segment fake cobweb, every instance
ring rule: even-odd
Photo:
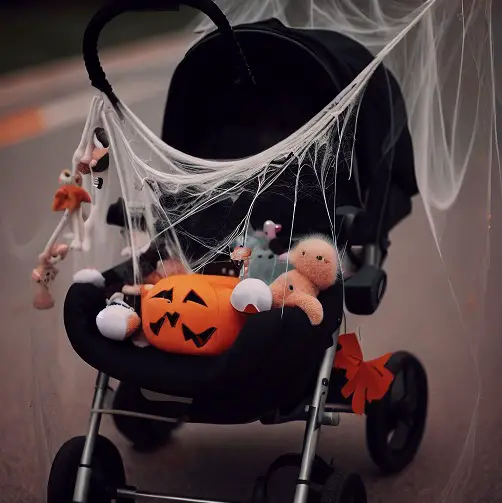
[[[104,97],[94,97],[81,141],[73,159],[73,174],[88,151],[97,127],[105,130],[109,140],[110,167],[107,174],[92,173],[82,178],[97,210],[83,235],[85,251],[71,252],[78,255],[78,266],[94,264],[86,257],[107,254],[107,243],[115,227],[106,225],[106,209],[120,196],[124,201],[126,225],[122,255],[132,259],[135,283],[144,283],[146,273],[139,258],[149,249],[158,255],[160,269],[164,257],[176,258],[188,271],[203,272],[216,263],[228,273],[234,265],[229,254],[234,248],[265,237],[262,228],[253,228],[252,217],[261,200],[285,195],[288,221],[279,221],[287,251],[297,238],[298,207],[307,197],[320,203],[324,215],[311,214],[313,226],[318,218],[327,220],[326,232],[336,243],[335,214],[340,186],[359,177],[355,148],[360,106],[370,79],[382,63],[394,75],[403,93],[413,145],[415,172],[421,197],[414,199],[414,211],[425,212],[430,228],[429,238],[434,242],[460,324],[456,341],[469,349],[469,372],[477,387],[466,407],[471,411],[465,440],[440,501],[460,502],[472,467],[481,387],[479,353],[480,335],[488,329],[483,325],[491,246],[492,183],[499,191],[501,182],[496,123],[496,93],[490,0],[465,1],[451,0],[365,2],[354,0],[298,1],[270,0],[218,2],[233,26],[275,17],[288,26],[332,30],[351,37],[371,51],[374,59],[326,106],[294,132],[263,151],[239,159],[202,159],[163,143],[124,103],[121,118]],[[345,275],[351,274],[345,248],[338,248]],[[214,28],[210,22],[202,19],[196,30],[203,35]],[[468,250],[461,265],[457,264],[456,246],[465,246]],[[478,198],[475,210],[466,210],[470,197]],[[390,137],[383,149],[392,148],[395,138]],[[451,245],[454,236],[468,243]],[[427,299],[416,300],[423,304],[422,313],[427,312]],[[408,223],[405,219],[398,227],[404,229]],[[399,252],[390,248],[389,257]],[[105,191],[96,187],[103,182]]]
[[[99,98],[93,102],[82,143],[74,158],[74,165],[78,164],[96,126],[104,127],[110,137],[113,168],[117,170],[122,195],[128,208],[144,208],[149,217],[140,230],[127,214],[129,227],[147,234],[149,240],[160,238],[169,255],[178,257],[191,271],[199,271],[219,256],[226,255],[235,243],[246,239],[253,207],[262,195],[286,190],[293,195],[290,228],[294,228],[295,202],[300,192],[315,197],[317,191],[326,201],[326,212],[331,222],[335,221],[333,201],[327,201],[327,194],[336,192],[335,173],[348,178],[358,177],[353,158],[358,111],[367,83],[382,62],[397,79],[404,96],[414,151],[417,181],[435,240],[439,249],[448,211],[455,206],[466,176],[477,152],[482,151],[488,158],[482,163],[476,160],[478,175],[486,176],[497,156],[495,120],[495,87],[491,33],[490,4],[486,2],[466,6],[463,2],[391,2],[387,5],[376,3],[366,8],[356,2],[278,2],[230,2],[221,6],[233,25],[274,17],[292,26],[333,30],[355,39],[369,49],[375,56],[372,62],[318,114],[292,134],[267,150],[242,159],[224,161],[201,159],[175,149],[164,143],[126,107],[124,120],[119,119],[110,106]],[[243,193],[248,195],[249,209],[219,236],[206,238],[191,234],[185,228],[185,222],[226,200],[236,201]],[[314,170],[318,186],[292,187],[303,170]],[[192,256],[180,245],[180,238],[199,244],[203,253]],[[197,28],[196,32],[207,32],[212,26],[205,20]],[[130,244],[136,257],[139,244],[134,238]],[[393,147],[393,138],[382,149]]]

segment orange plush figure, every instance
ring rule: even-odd
[[[65,184],[57,190],[54,196],[52,207],[52,211],[63,211],[67,209],[72,213],[79,210],[82,203],[90,203],[91,201],[89,194],[84,189],[77,185],[69,185]]]
[[[143,333],[149,343],[159,349],[172,353],[202,355],[217,355],[230,348],[237,338],[247,317],[233,308],[230,302],[230,297],[239,280],[229,277],[192,274],[172,276],[160,280],[153,286],[148,284],[142,288],[141,308]]]
[[[322,306],[317,297],[321,291],[327,289],[336,282],[338,270],[338,254],[335,245],[323,237],[310,237],[299,242],[289,255],[289,260],[296,269],[282,273],[270,286],[272,293],[273,301],[272,306],[278,308],[285,306],[296,306],[303,310],[307,315],[313,326],[321,324],[324,315]]]
[[[297,270],[291,270],[278,277],[271,285],[272,297],[272,306],[278,308],[285,306],[295,306],[301,308],[307,315],[311,323],[315,326],[320,324],[323,319],[323,308],[317,297],[319,293],[319,288]]]
[[[81,207],[82,203],[91,203],[90,195],[81,187],[82,181],[82,176],[78,173],[74,175],[68,170],[63,170],[59,178],[60,187],[55,193],[52,204],[52,211],[58,212],[68,210],[70,215],[74,239],[70,248],[80,250],[82,246],[80,228],[84,223]]]

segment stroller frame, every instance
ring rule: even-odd
[[[312,472],[320,431],[321,425],[335,426],[339,425],[339,412],[352,412],[349,406],[330,404],[326,403],[330,382],[330,376],[333,365],[340,332],[339,327],[333,334],[333,343],[325,352],[318,374],[315,389],[311,403],[288,418],[285,422],[290,422],[298,420],[306,420],[306,425],[301,460],[300,472],[296,484],[294,503],[307,503]],[[102,372],[98,372],[91,410],[89,425],[78,471],[73,499],[73,503],[88,503],[88,494],[92,472],[93,453],[96,440],[99,432],[102,416],[106,414],[120,414],[135,415],[128,412],[104,408],[106,396],[110,389],[109,382],[109,376]],[[181,503],[224,503],[220,501],[194,498],[186,498],[172,495],[152,493],[129,487],[117,488],[115,497],[134,501],[156,499]],[[176,420],[158,416],[152,416],[141,414],[141,417],[167,422],[176,422]]]

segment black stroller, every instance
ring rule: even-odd
[[[118,430],[139,449],[155,449],[165,444],[174,430],[186,422],[213,424],[240,424],[258,421],[270,425],[299,420],[307,422],[302,454],[281,456],[256,483],[253,503],[266,503],[268,478],[278,467],[299,466],[295,503],[305,503],[318,498],[325,503],[367,502],[365,487],[360,477],[330,465],[315,454],[322,425],[338,425],[340,413],[352,413],[350,402],[339,392],[345,381],[344,373],[333,369],[345,307],[351,313],[369,315],[377,310],[386,289],[386,277],[382,267],[390,245],[389,230],[411,213],[411,198],[418,193],[414,172],[414,155],[402,96],[395,78],[381,66],[368,83],[359,113],[355,151],[358,175],[349,179],[342,169],[337,177],[336,230],[355,268],[354,274],[320,295],[326,315],[321,325],[314,328],[298,307],[264,312],[251,317],[229,351],[215,358],[164,353],[152,347],[143,349],[103,338],[96,327],[96,315],[105,305],[107,294],[132,281],[131,261],[105,272],[106,291],[89,284],[74,284],[67,293],[64,309],[65,328],[72,346],[80,357],[99,372],[87,436],[73,438],[63,445],[53,462],[47,492],[47,503],[105,503],[116,501],[160,499],[165,501],[200,502],[204,500],[146,493],[127,484],[120,454],[111,442],[98,434],[102,414],[112,413]],[[190,49],[172,77],[161,138],[176,148],[202,158],[233,159],[257,153],[294,132],[327,105],[371,60],[371,54],[357,42],[335,32],[291,29],[274,20],[230,28],[222,13],[208,0],[183,1],[207,13],[220,29],[204,37]],[[421,363],[410,353],[395,352],[386,365],[396,378],[383,399],[366,405],[367,443],[373,461],[386,473],[398,473],[412,461],[421,443],[427,415],[427,379]],[[92,83],[106,93],[114,105],[120,106],[100,67],[96,49],[99,33],[108,21],[125,10],[140,8],[130,3],[103,8],[89,24],[83,46]],[[309,216],[325,214],[323,201],[310,197],[298,198],[296,232],[327,232],[329,221]],[[274,196],[262,198],[252,214],[252,227],[259,228],[266,219],[288,222],[281,212],[291,211]],[[235,67],[224,58],[237,39],[258,87],[250,96],[247,70],[240,62],[240,51],[233,52]],[[110,376],[120,381],[111,412],[103,409]],[[126,227],[123,212],[113,209],[109,223]],[[141,259],[146,272],[158,257],[147,252]],[[289,245],[278,237],[270,248],[279,254]],[[201,232],[214,232],[196,219],[189,224]],[[238,215],[246,199],[234,202],[231,210]],[[236,68],[241,81],[237,85],[232,75]],[[210,210],[225,213],[230,209],[224,206]],[[308,173],[301,183],[309,185]]]

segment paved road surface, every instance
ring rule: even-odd
[[[337,428],[324,428],[319,453],[343,466],[360,472],[367,481],[371,503],[431,503],[444,500],[453,503],[502,503],[502,473],[500,469],[502,404],[498,387],[502,351],[500,303],[502,296],[502,240],[499,232],[502,209],[495,176],[490,247],[491,259],[486,295],[482,294],[487,226],[485,159],[479,154],[479,172],[470,174],[460,201],[449,218],[444,238],[444,260],[458,293],[458,305],[453,301],[447,275],[434,245],[421,202],[417,198],[413,216],[395,230],[388,264],[389,290],[380,311],[370,319],[349,319],[350,330],[361,326],[365,350],[370,357],[403,348],[415,353],[427,367],[431,391],[428,429],[419,455],[407,472],[392,478],[381,478],[373,467],[365,447],[363,419],[349,417]],[[52,457],[66,438],[85,432],[95,373],[72,352],[62,327],[61,302],[74,264],[66,263],[57,283],[59,303],[52,312],[34,312],[30,306],[30,273],[37,254],[54,227],[56,220],[49,207],[57,176],[70,158],[80,138],[83,122],[77,119],[63,128],[0,150],[2,176],[0,204],[3,267],[1,317],[3,324],[0,342],[0,500],[5,503],[43,503],[44,485]],[[131,483],[154,490],[242,501],[250,500],[253,481],[277,455],[301,449],[302,424],[270,427],[255,424],[235,427],[187,426],[181,430],[172,444],[158,454],[148,456],[132,452],[106,419],[102,430],[122,449]],[[159,132],[164,93],[152,91],[151,96],[138,98],[132,107],[149,126]],[[164,80],[167,87],[170,69],[160,65],[145,77]],[[478,384],[470,346],[478,357],[481,380]],[[96,255],[94,265],[107,266]],[[461,323],[459,306],[465,320]],[[449,481],[450,492],[444,493]]]

